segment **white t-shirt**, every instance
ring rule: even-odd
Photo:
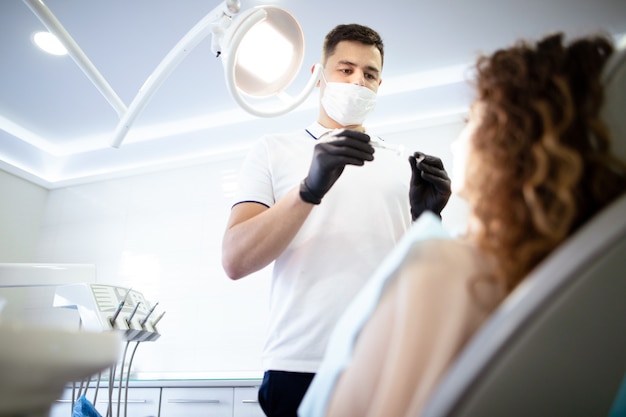
[[[430,239],[450,239],[449,235],[442,225],[440,220],[433,213],[425,213],[416,221],[395,248],[385,259],[371,277],[369,281],[355,297],[338,320],[330,338],[328,348],[321,366],[311,384],[298,410],[298,417],[320,417],[324,416],[335,387],[337,380],[345,368],[350,362],[357,339],[362,329],[375,310],[382,295],[404,263],[411,262],[411,253],[422,241]]]
[[[298,372],[316,372],[322,359],[331,330],[347,305],[400,239],[411,223],[409,193],[411,170],[408,160],[384,149],[377,149],[372,162],[366,162],[364,166],[346,166],[340,177],[323,199],[321,204],[315,207],[293,240],[274,263],[270,297],[270,307],[268,331],[263,353],[264,369]],[[308,128],[287,134],[265,135],[253,145],[242,167],[235,202],[255,201],[270,207],[299,185],[308,172],[316,139],[329,130],[316,123]]]

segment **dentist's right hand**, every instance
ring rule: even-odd
[[[323,197],[330,189],[342,173],[346,165],[362,166],[366,161],[373,161],[374,148],[369,144],[370,138],[367,134],[354,130],[346,129],[334,135],[336,139],[316,144],[314,150],[313,156],[307,177],[300,183],[300,196],[303,201],[313,204],[320,204]]]

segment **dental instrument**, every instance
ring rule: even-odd
[[[157,325],[157,324],[162,318],[165,314],[165,311],[163,312],[158,316],[156,320],[152,322],[152,325],[153,327]]]
[[[158,304],[158,301],[148,312],[142,321],[140,321],[140,326],[143,328],[147,322],[148,319],[151,315],[155,309]]]
[[[117,308],[114,314],[109,320],[111,324],[111,326],[115,327],[115,322],[118,316],[122,310],[126,302],[129,292],[130,294],[131,289],[129,288],[120,303],[119,303]]]
[[[397,156],[404,156],[406,149],[404,145],[391,143],[383,141],[377,138],[370,138],[370,143],[374,148],[387,150],[393,152]]]
[[[397,156],[402,156],[406,154],[406,149],[404,145],[391,143],[385,141],[375,136],[370,136],[370,145],[377,149],[381,149],[393,152]],[[318,140],[324,142],[331,142],[339,137],[341,132],[346,129],[334,129],[330,130],[319,136]]]
[[[98,332],[112,331],[121,333],[126,342],[121,359],[121,363],[111,366],[109,374],[107,408],[105,417],[114,417],[114,408],[115,402],[113,397],[114,389],[118,389],[116,417],[120,417],[122,405],[126,417],[128,398],[128,390],[133,360],[137,349],[140,342],[157,340],[160,336],[156,326],[166,312],[161,312],[154,321],[150,320],[159,303],[150,304],[140,292],[130,289],[109,285],[80,283],[60,286],[56,288],[54,302],[54,306],[77,308],[81,319],[81,326],[83,330]],[[136,342],[130,358],[126,363],[130,342]],[[95,390],[93,403],[95,406],[100,380],[100,375],[98,375],[98,385]],[[87,392],[89,380],[86,387],[81,383],[79,394]],[[81,396],[73,396],[73,403]],[[116,375],[119,367],[119,376],[116,381]],[[124,391],[124,400],[122,400],[122,391]],[[141,320],[136,319],[141,316]]]

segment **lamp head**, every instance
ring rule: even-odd
[[[236,16],[224,34],[222,42],[222,56],[227,83],[234,86],[238,91],[255,98],[269,97],[281,93],[292,83],[301,67],[304,56],[304,35],[301,27],[295,18],[288,12],[283,9],[273,6],[260,6],[248,10]]]

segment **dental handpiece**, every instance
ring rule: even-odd
[[[147,321],[150,316],[153,312],[159,303],[157,302],[148,312],[144,318],[140,323],[141,326],[143,327]]]
[[[126,321],[130,328],[130,323],[131,323],[133,318],[137,311],[141,303],[142,302],[137,302],[137,303],[134,309],[130,315],[130,316],[126,318]]]
[[[131,290],[130,287],[121,301],[115,311],[113,316],[109,319],[112,326],[114,324],[116,320],[123,308],[126,302],[128,296]]]
[[[160,320],[162,319],[165,314],[165,311],[163,312],[158,316],[154,322],[152,322],[152,326],[155,327]]]

